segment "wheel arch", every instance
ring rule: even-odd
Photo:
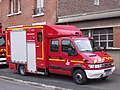
[[[20,66],[24,66],[26,70],[26,64],[17,64],[16,67],[19,74],[20,74]]]
[[[74,72],[75,71],[79,69],[83,70],[85,73],[85,68],[81,66],[76,65],[76,67],[75,65],[72,69],[72,76]]]

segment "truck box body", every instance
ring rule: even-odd
[[[7,62],[9,66],[10,69],[17,70],[23,75],[27,74],[26,73],[26,72],[42,74],[47,74],[47,72],[51,72],[52,73],[68,75],[73,76],[74,80],[77,84],[84,84],[87,80],[87,78],[103,78],[108,76],[111,75],[115,68],[113,64],[113,59],[107,53],[103,51],[98,47],[97,46],[91,38],[82,36],[82,35],[81,31],[77,28],[73,26],[50,25],[49,25],[43,25],[39,26],[27,26],[12,28],[8,28],[6,32],[6,50],[7,50],[6,54],[7,58]],[[80,79],[84,77],[84,80]],[[95,47],[94,49],[93,51],[93,47]]]

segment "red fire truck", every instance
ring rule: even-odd
[[[2,65],[6,64],[6,52],[5,39],[5,35],[2,31],[2,24],[0,22],[0,65]]]
[[[47,72],[58,74],[60,74],[72,76],[75,83],[80,84],[84,84],[86,83],[88,79],[100,78],[105,79],[112,74],[115,69],[114,63],[112,57],[102,50],[100,48],[95,42],[92,38],[82,36],[82,35],[81,31],[77,28],[73,26],[51,25],[43,25],[41,26],[33,26],[27,27],[27,26],[12,28],[8,28],[6,31],[6,51],[7,62],[9,66],[10,69],[17,70],[22,75],[26,75],[26,73],[44,74],[45,75],[49,73]]]

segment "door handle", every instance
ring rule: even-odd
[[[62,56],[60,56],[59,59],[62,59]]]
[[[49,58],[52,58],[50,55]]]
[[[38,46],[40,45],[36,46],[38,48],[41,46]]]

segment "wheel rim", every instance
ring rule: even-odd
[[[75,78],[77,82],[83,81],[82,80],[83,78],[81,74],[79,74],[79,73],[75,75]]]
[[[25,74],[25,70],[24,66],[21,66],[20,68],[20,72],[23,76]]]

